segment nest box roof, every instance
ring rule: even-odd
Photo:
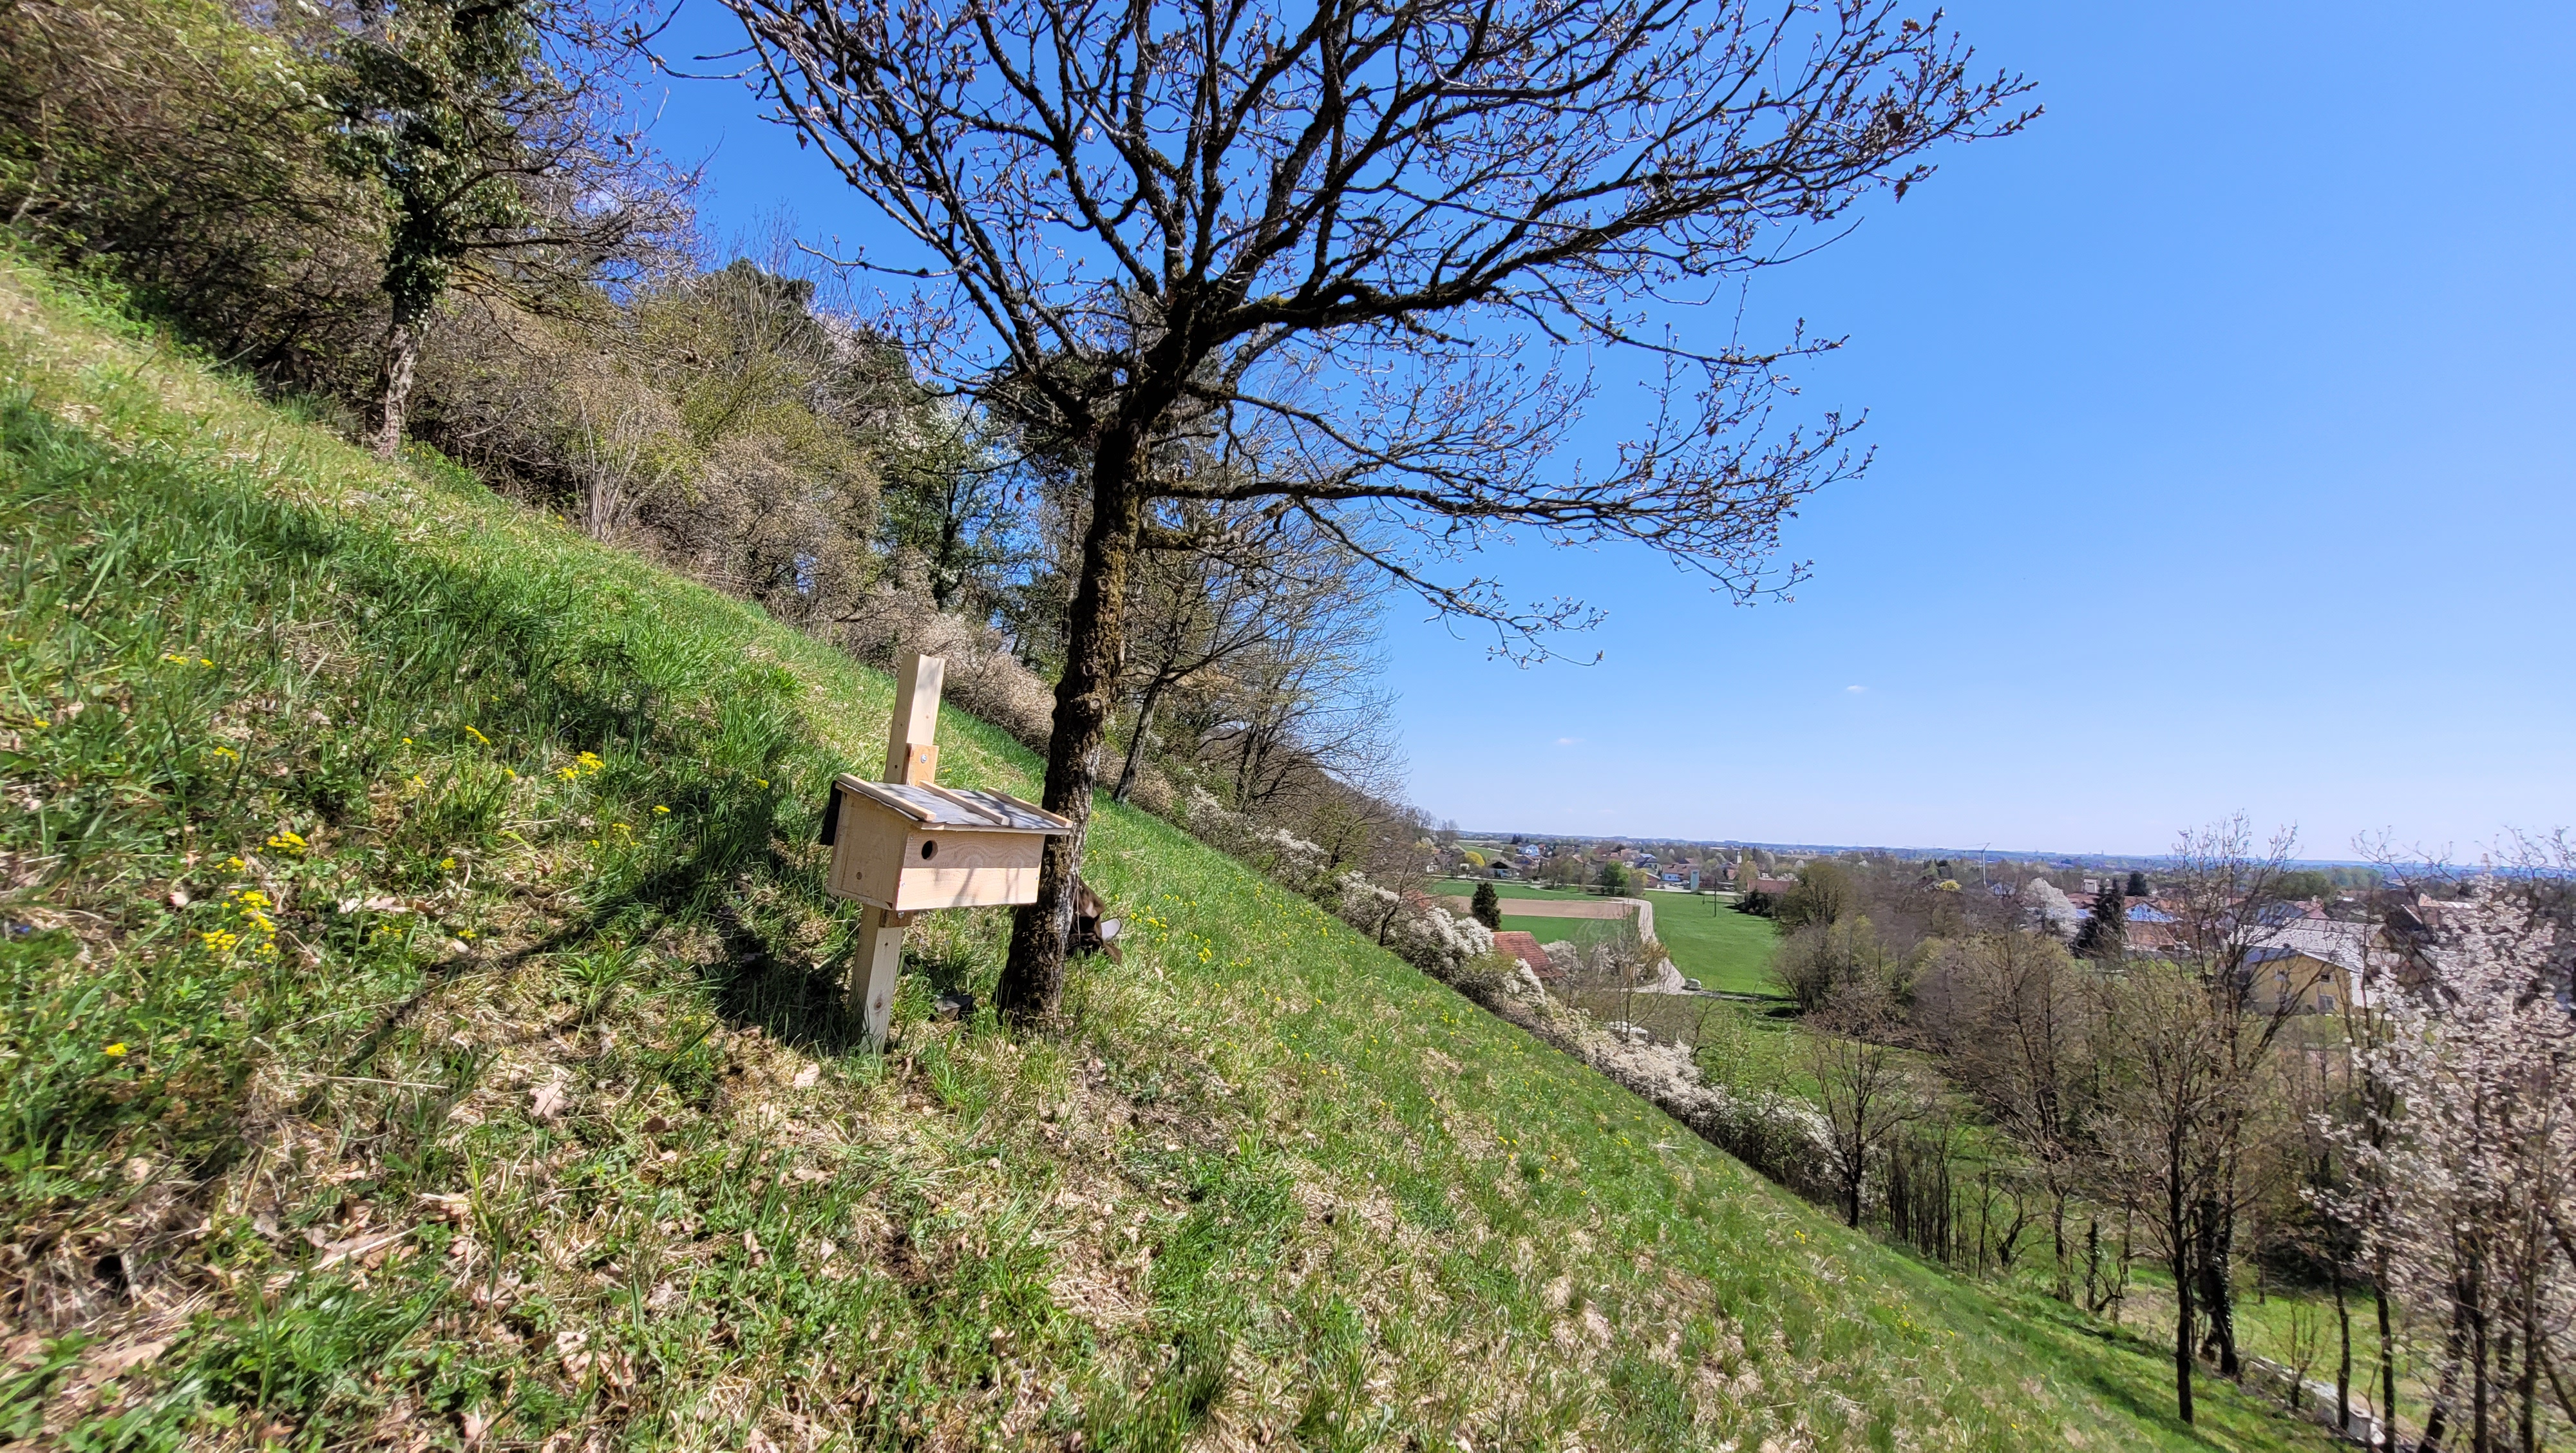
[[[1069,834],[1074,826],[1069,820],[1006,794],[985,791],[867,781],[845,774],[837,779],[837,787],[878,803],[915,822],[949,831],[973,831]]]

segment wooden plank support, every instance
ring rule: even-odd
[[[900,664],[884,780],[892,783],[927,786],[935,782],[939,751],[935,739],[939,705],[944,679],[944,659],[907,651]]]
[[[863,1017],[865,1042],[880,1051],[885,1044],[900,965],[901,947],[912,915],[869,906],[865,911],[858,950],[854,957],[850,987],[854,1009]]]
[[[944,674],[944,659],[907,650],[900,661],[884,779],[897,784],[928,786],[935,782],[939,752],[935,738]],[[873,906],[866,911],[846,990],[853,1010],[862,1017],[866,1044],[881,1051],[886,1041],[899,974],[902,942],[912,915]]]

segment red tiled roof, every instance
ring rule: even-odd
[[[1544,978],[1553,976],[1546,949],[1527,931],[1507,930],[1494,933],[1494,948],[1500,953],[1515,958],[1528,965],[1534,973]]]

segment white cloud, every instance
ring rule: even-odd
[[[1562,747],[1580,744],[1583,739],[1568,736],[1555,739],[1555,745]]]
[[[1852,694],[1866,694],[1868,687],[1861,685],[1850,685],[1845,688],[1846,692]]]

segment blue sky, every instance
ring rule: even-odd
[[[2263,828],[2295,824],[2306,856],[2346,857],[2363,831],[2470,855],[2504,829],[2576,824],[2576,644],[2565,624],[2576,520],[2576,134],[2566,115],[2576,7],[2271,4],[2135,7],[1971,0],[1948,11],[1987,62],[2028,72],[2049,114],[2021,137],[1957,151],[1900,206],[1880,198],[1855,236],[1758,284],[1754,320],[1800,318],[1849,345],[1802,374],[1809,402],[1869,411],[1870,476],[1816,497],[1791,525],[1787,553],[1815,564],[1793,603],[1734,608],[1642,552],[1517,551],[1496,562],[1519,595],[1578,594],[1610,611],[1608,625],[1569,646],[1603,662],[1517,669],[1398,606],[1388,634],[1415,799],[1468,827],[1663,837],[2154,853],[2180,828],[2243,809]],[[707,218],[721,229],[784,211],[811,237],[867,235],[866,210],[729,86],[676,85],[659,134],[676,155],[707,158]],[[712,7],[687,17],[694,38],[722,33]]]

